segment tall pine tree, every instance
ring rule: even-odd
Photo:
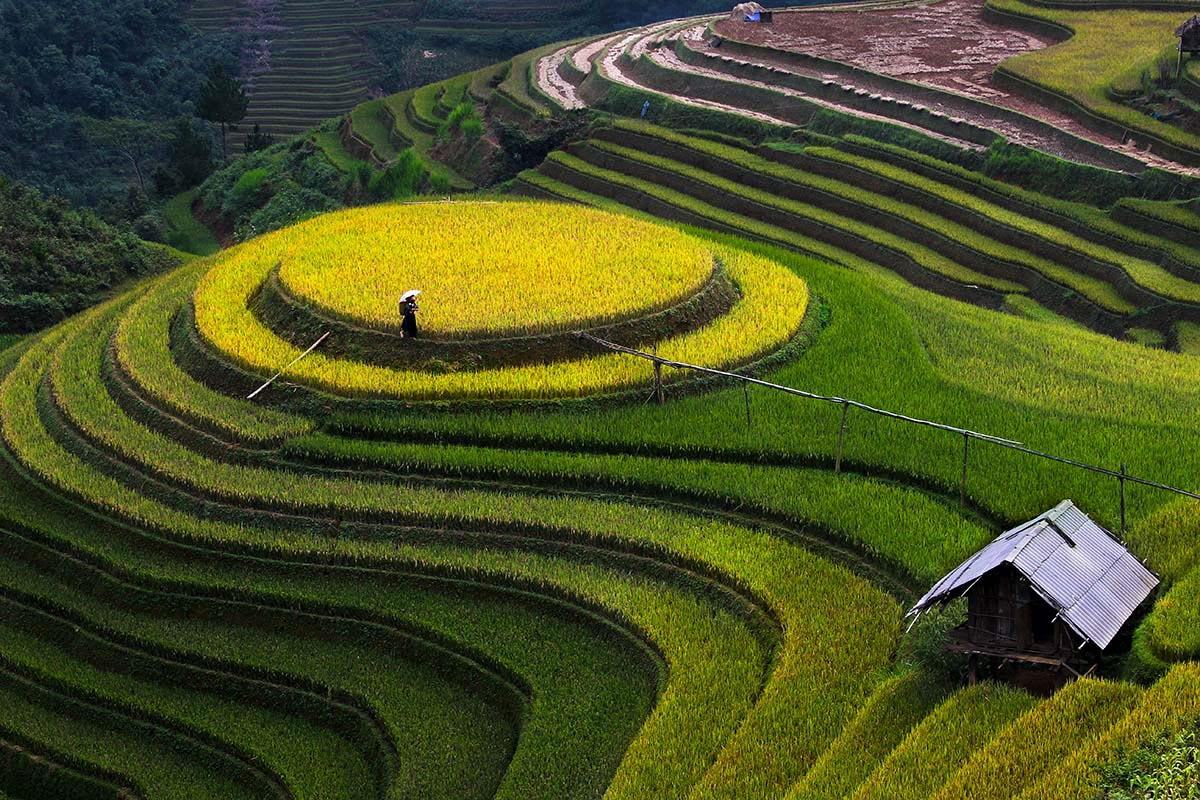
[[[198,117],[221,126],[222,160],[228,160],[226,138],[228,129],[236,130],[237,126],[246,116],[249,99],[240,81],[227,73],[222,65],[217,64],[212,69],[206,82],[201,88],[197,111]]]

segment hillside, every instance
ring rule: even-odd
[[[74,209],[59,198],[46,198],[35,191],[0,177],[0,300],[0,334],[23,333],[40,330],[93,305],[133,279],[145,277],[177,265],[179,260],[164,249],[151,247],[130,233],[118,231],[87,211]]]
[[[242,58],[243,74],[251,99],[247,120],[261,125],[265,131],[278,136],[294,135],[349,110],[369,97],[416,87],[487,66],[544,43],[672,15],[670,6],[650,9],[600,0],[549,3],[525,0],[476,0],[472,2],[429,2],[414,0],[261,0],[252,3],[239,0],[192,0],[187,17],[201,32],[236,31],[243,32]],[[236,146],[245,135],[244,129],[233,139]]]
[[[1200,137],[1109,89],[1156,63],[1177,11],[945,0],[778,12],[770,29],[715,16],[652,22],[545,45],[440,81],[370,100],[221,170],[170,208],[182,241],[211,226],[226,248],[131,285],[38,334],[0,341],[0,779],[1,797],[322,799],[1127,800],[1134,784],[1189,792],[1200,708],[1200,536],[1196,452],[1200,444]],[[1105,650],[1071,640],[1071,658],[1095,657],[1095,671],[1078,679],[1052,658],[1026,673],[942,649],[967,612],[960,600],[909,625],[915,599],[983,545],[1068,499],[1121,540],[1162,581]],[[1069,65],[1105,26],[1124,46],[1086,74]],[[922,25],[954,37],[957,58],[910,37]],[[418,289],[415,338],[396,303]]]

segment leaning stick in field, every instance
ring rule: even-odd
[[[306,350],[274,375],[255,391],[248,395],[246,399],[252,399],[271,384],[290,368],[309,354],[329,336],[330,332],[327,331],[315,342]]]

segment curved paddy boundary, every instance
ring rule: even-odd
[[[646,483],[627,483],[601,478],[571,478],[513,474],[503,468],[473,471],[466,477],[458,471],[423,465],[421,475],[399,474],[384,465],[373,473],[346,469],[352,462],[321,454],[310,456],[286,444],[281,448],[250,449],[193,427],[189,422],[155,405],[120,368],[110,346],[104,373],[109,393],[124,411],[144,426],[176,440],[213,459],[236,464],[270,466],[304,474],[319,473],[394,482],[398,476],[408,482],[437,487],[442,486],[547,494],[571,494],[675,509],[698,516],[722,518],[766,530],[773,530],[873,581],[896,597],[906,601],[915,594],[913,579],[902,567],[885,563],[835,531],[761,507],[749,506],[737,497],[717,498]],[[331,429],[368,441],[397,443],[401,441],[524,449],[575,454],[630,455],[659,458],[665,462],[697,460],[752,466],[800,467],[833,471],[833,459],[826,457],[785,457],[759,453],[734,453],[717,449],[681,451],[651,447],[634,449],[586,444],[565,451],[561,442],[535,439],[449,436],[418,433],[390,433],[352,426],[335,425]],[[989,529],[1001,529],[1006,522],[971,501],[963,508],[946,488],[901,472],[847,459],[841,465],[846,473],[914,489]]]
[[[184,728],[176,722],[125,704],[108,700],[83,689],[65,684],[52,677],[23,667],[0,655],[0,685],[19,692],[28,700],[38,705],[67,716],[78,715],[101,720],[110,725],[137,729],[149,737],[173,748],[203,754],[212,768],[222,770],[256,797],[291,800],[292,795],[279,776],[259,766],[255,757],[201,731]]]
[[[109,535],[122,537],[151,554],[186,562],[215,563],[282,580],[291,580],[298,574],[323,580],[327,577],[374,585],[380,588],[418,586],[479,598],[484,604],[493,596],[540,608],[572,624],[584,625],[599,639],[627,649],[636,667],[658,677],[658,693],[665,685],[664,659],[652,640],[607,609],[595,609],[586,601],[538,583],[468,575],[456,570],[439,570],[426,565],[392,564],[385,567],[360,562],[345,563],[335,558],[292,558],[243,542],[235,548],[219,549],[174,539],[171,532],[129,523],[103,513],[29,476],[4,448],[0,474],[7,472],[54,507],[68,509],[92,521]],[[481,664],[480,674],[514,699],[513,713],[523,717],[532,688],[523,678],[481,652],[467,649],[458,641],[448,642],[422,628],[417,632],[387,613],[291,596],[285,599],[249,590],[155,581],[153,590],[166,590],[203,603],[214,602],[240,604],[252,610],[262,607],[279,614],[296,613],[347,620],[378,635],[415,635],[441,649],[451,661],[463,660],[468,671]],[[25,536],[52,561],[62,554],[121,577],[122,566],[109,562],[89,551],[33,533]]]
[[[1124,300],[1139,308],[1134,313],[1138,326],[1147,324],[1165,329],[1179,319],[1200,320],[1200,304],[1167,296],[1138,283],[1119,263],[1100,259],[1042,237],[1035,237],[965,206],[954,203],[865,168],[815,155],[776,152],[758,154],[822,179],[841,182],[868,193],[890,197],[947,220],[968,227],[1005,246],[1016,248],[1111,285]],[[676,161],[787,199],[811,203],[854,219],[879,221],[887,231],[930,248],[963,265],[1024,285],[1034,298],[1047,305],[1073,290],[1028,266],[988,255],[967,243],[952,241],[937,231],[913,221],[879,217],[877,212],[859,200],[840,196],[734,163],[665,139],[615,127],[596,129],[591,138],[621,145]],[[1080,296],[1079,302],[1068,303],[1065,312],[1100,332],[1117,333],[1131,321]],[[837,149],[873,160],[879,155],[865,147],[845,143]],[[1163,269],[1195,283],[1196,271],[1166,262]],[[612,152],[604,156],[637,169]],[[1035,219],[1025,207],[1017,212]],[[673,179],[656,172],[653,178]]]
[[[899,599],[912,599],[916,588],[903,571],[864,554],[837,534],[762,508],[749,508],[735,498],[719,499],[643,483],[629,484],[603,478],[577,479],[536,475],[516,475],[504,469],[472,471],[469,477],[454,471],[423,465],[421,474],[397,472],[385,464],[356,462],[317,455],[310,457],[295,449],[247,450],[194,429],[184,421],[153,404],[127,377],[111,369],[105,373],[110,395],[143,426],[176,440],[194,442],[193,449],[213,459],[235,464],[256,465],[289,471],[300,476],[319,474],[329,477],[348,477],[391,484],[400,479],[409,484],[437,488],[476,489],[546,495],[567,495],[679,510],[697,517],[719,518],[769,531],[850,568],[852,572],[871,580]],[[723,463],[762,464],[770,462],[747,455],[739,458],[712,459]],[[575,538],[572,532],[547,528],[545,539]],[[996,527],[996,522],[974,509],[965,511],[988,527]],[[943,504],[952,502],[946,493],[924,492]],[[558,445],[538,446],[539,451],[563,452]],[[435,518],[424,523],[446,534]],[[398,437],[374,436],[373,441],[396,441]],[[433,441],[433,437],[417,436],[409,441]],[[525,443],[503,440],[499,443],[522,447]],[[666,461],[688,458],[675,452]],[[116,366],[110,347],[108,361],[111,368]],[[788,460],[780,465],[800,466],[796,460]],[[842,466],[848,472],[855,472],[849,461]],[[437,443],[458,443],[439,437]],[[700,565],[688,564],[687,570],[696,570]],[[177,484],[173,487],[186,493],[188,489]],[[533,530],[528,526],[520,526],[523,533]],[[612,451],[630,455],[628,450]],[[479,533],[463,532],[470,537]]]
[[[397,330],[373,329],[337,317],[297,297],[281,279],[277,266],[249,302],[249,310],[267,329],[286,342],[303,350],[327,331],[333,334],[322,346],[323,355],[391,368],[426,369],[440,365],[440,369],[477,370],[556,362],[603,354],[606,350],[578,337],[574,329],[517,336],[464,335],[460,337],[426,336],[404,339]],[[740,293],[717,260],[709,277],[689,295],[665,307],[647,310],[612,323],[584,328],[591,335],[631,347],[641,347],[702,328],[728,313],[740,298]]]
[[[457,398],[446,400],[373,399],[338,396],[316,388],[289,382],[281,378],[259,395],[260,399],[286,411],[309,416],[326,416],[334,412],[370,411],[399,412],[415,409],[430,411],[515,410],[560,409],[569,405],[583,410],[646,400],[651,384],[582,396],[563,396],[498,399]],[[176,314],[171,326],[171,349],[178,366],[195,380],[216,391],[235,397],[244,397],[262,386],[266,378],[232,363],[212,347],[197,330],[193,302],[189,299]],[[781,347],[752,355],[743,363],[727,366],[726,370],[743,375],[760,375],[799,357],[820,332],[822,307],[819,297],[813,296],[794,336]],[[691,377],[678,373],[664,379],[664,389],[669,394],[698,393],[729,381],[719,376]]]
[[[374,774],[375,797],[384,798],[398,764],[396,747],[383,724],[363,702],[345,693],[300,681],[282,674],[268,675],[244,666],[208,659],[189,659],[100,626],[90,620],[44,598],[0,586],[0,619],[32,632],[76,660],[103,671],[173,687],[220,696],[233,701],[300,716],[339,735],[357,749]],[[194,738],[198,733],[174,719],[170,724]]]
[[[76,800],[111,800],[118,797],[127,800],[142,800],[145,794],[135,781],[114,771],[87,762],[53,747],[36,742],[7,728],[0,722],[0,791],[5,791],[16,797],[35,797],[48,791],[54,791]]]
[[[69,423],[45,382],[39,396],[39,410],[47,429],[62,448],[89,464],[102,465],[105,473],[177,511],[207,519],[214,519],[264,530],[286,530],[301,527],[318,535],[366,537],[429,544],[447,543],[531,552],[643,574],[671,582],[714,601],[746,622],[769,654],[783,629],[772,608],[735,578],[704,564],[655,547],[605,539],[603,546],[568,529],[522,523],[471,526],[433,514],[398,514],[393,511],[350,512],[337,509],[314,509],[302,503],[251,501],[210,488],[201,490],[159,474],[108,448]],[[609,614],[598,607],[590,609],[593,613]]]
[[[680,172],[670,172],[589,146],[576,146],[572,151],[593,168],[590,175],[549,158],[538,170],[550,177],[652,214],[716,230],[729,229],[711,217],[671,203],[669,199],[657,198],[647,207],[644,193],[621,185],[623,175],[677,192],[731,217],[731,222],[741,218],[762,220],[785,231],[828,243],[895,272],[913,285],[987,308],[997,309],[1004,305],[1004,292],[963,282],[927,268],[904,253],[851,232],[809,222],[785,210],[746,198],[728,195]],[[1127,297],[1148,304],[1147,313],[1120,314],[1105,308],[1067,286],[1031,268],[976,254],[964,257],[960,253],[970,246],[946,240],[935,232],[892,218],[884,230],[948,254],[958,253],[962,263],[1025,286],[1033,298],[1098,332],[1119,337],[1128,323],[1169,327],[1183,313],[1199,315],[1200,306],[1170,301],[1133,283],[1120,266],[1096,264],[1096,276]],[[792,250],[800,250],[795,243],[782,238],[752,236]],[[851,219],[866,213],[860,209]],[[841,199],[835,205],[850,205]]]

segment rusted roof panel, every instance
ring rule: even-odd
[[[908,613],[919,613],[936,603],[945,602],[966,592],[975,580],[1004,563],[1011,563],[1078,634],[1103,648],[1107,646],[1134,611],[1158,583],[1158,579],[1109,533],[1067,500],[1037,518],[1003,533],[936,583]]]

